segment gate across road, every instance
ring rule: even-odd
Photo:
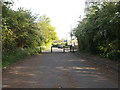
[[[51,46],[51,48],[47,50],[43,51],[43,53],[60,53],[71,52],[75,53],[74,52],[78,51],[78,50],[77,46],[73,47],[72,46],[62,47],[55,47]]]

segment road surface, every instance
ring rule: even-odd
[[[6,88],[57,88],[61,87],[66,88],[116,88],[118,87],[117,84],[116,84],[107,78],[101,73],[95,67],[88,63],[88,61],[84,59],[80,56],[78,56],[74,53],[49,53],[47,54],[43,54],[32,56],[29,57],[11,66],[5,70],[3,72],[3,87]]]

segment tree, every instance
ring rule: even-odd
[[[44,16],[40,16],[38,23],[39,32],[40,40],[42,40],[44,44],[46,44],[52,41],[57,39],[57,35],[55,31],[55,28],[51,26],[53,25],[50,24],[50,20],[47,16],[43,15]],[[42,38],[40,34],[40,33],[42,33]]]
[[[86,17],[79,23],[77,28],[75,28],[75,32],[74,32],[76,37],[77,37],[79,42],[79,46],[80,50],[82,50],[94,53],[98,53],[106,57],[111,57],[111,55],[113,59],[118,59],[119,56],[117,55],[120,55],[120,47],[119,49],[120,43],[120,35],[119,26],[120,21],[119,17],[120,13],[119,9],[120,5],[120,2],[116,3],[110,2],[104,2],[100,3],[92,3],[88,10],[87,14],[86,12]]]

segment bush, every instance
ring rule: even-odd
[[[110,59],[120,62],[120,53],[118,52],[111,52],[107,54],[107,57]]]
[[[33,49],[29,48],[24,48],[26,49],[21,48],[17,48],[12,50],[7,50],[3,52],[2,57],[2,67],[5,67],[10,65],[15,62],[20,60],[30,55],[33,55],[38,53],[39,49],[37,48],[31,48]]]

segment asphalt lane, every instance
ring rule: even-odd
[[[83,59],[81,56],[81,59],[79,55],[79,57],[74,53],[45,53],[47,54],[42,54],[29,57],[18,63],[10,67],[3,71],[3,87],[6,88],[57,88],[61,87],[66,88],[116,88],[119,86],[107,78],[94,67],[89,64],[88,61]]]

